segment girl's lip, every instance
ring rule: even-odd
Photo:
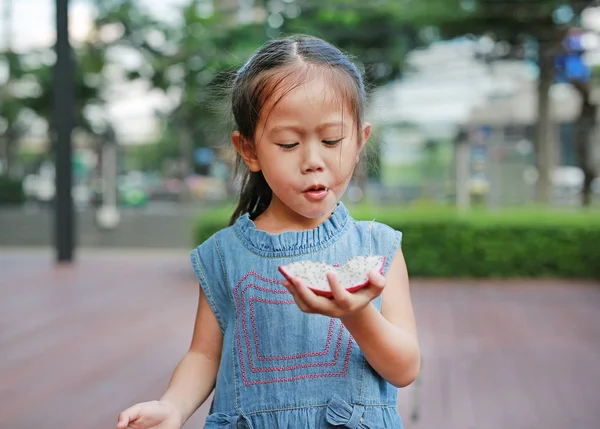
[[[320,189],[310,189],[304,192],[305,196],[306,195],[307,199],[314,201],[318,201],[322,200],[326,197],[327,197],[329,190],[326,188],[322,188]]]
[[[320,190],[324,190],[328,191],[329,189],[326,185],[320,184],[315,184],[306,189],[305,190],[304,192]]]

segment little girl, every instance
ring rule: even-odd
[[[200,284],[199,301],[191,348],[179,363],[161,400],[137,404],[119,414],[117,429],[179,429],[215,389],[205,428],[403,428],[397,409],[397,388],[409,385],[416,379],[420,366],[420,354],[406,268],[400,247],[402,234],[381,223],[354,221],[341,201],[371,131],[364,119],[366,96],[362,78],[356,67],[336,48],[317,38],[304,36],[273,40],[257,51],[237,73],[232,94],[232,109],[237,128],[231,139],[245,171],[239,204],[228,227],[218,232],[191,253],[192,264]],[[333,297],[319,296],[298,278],[284,279],[277,267],[301,260],[323,261],[333,265],[345,263],[351,256],[384,256],[383,270],[370,272],[367,286],[352,293],[343,288],[333,273],[327,274]]]

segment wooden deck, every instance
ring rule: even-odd
[[[153,399],[161,394],[177,361],[185,351],[190,338],[198,291],[185,251],[80,251],[76,265],[55,267],[50,251],[0,249],[0,429],[114,429],[119,410],[135,402]],[[399,408],[407,429],[600,429],[600,284],[565,281],[484,282],[480,281],[412,281],[412,287],[423,355],[419,394],[415,396],[417,383],[401,391]],[[208,407],[206,403],[185,427],[201,429]],[[420,403],[418,421],[412,422],[411,415],[416,398]]]

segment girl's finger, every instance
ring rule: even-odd
[[[379,288],[383,289],[385,285],[386,281],[385,277],[378,271],[374,270],[369,273],[369,280],[371,284]]]
[[[312,312],[316,312],[321,313],[327,310],[327,306],[324,306],[323,301],[329,302],[329,300],[325,298],[318,296],[305,285],[302,280],[298,279],[295,290],[299,300],[301,300],[308,308]]]
[[[287,281],[283,283],[286,288],[292,296],[295,302],[300,309],[304,312],[310,312],[310,310],[306,303],[305,303],[299,295],[297,291],[298,287],[290,281]]]
[[[118,418],[117,429],[123,429],[127,428],[130,423],[136,420],[140,417],[140,406],[135,405],[125,410],[120,414]]]
[[[386,283],[386,279],[378,272],[370,272],[369,275],[369,284],[365,287],[353,293],[354,296],[371,301],[381,295],[385,287]]]
[[[291,282],[289,281],[285,281],[283,284],[283,285],[288,291],[292,296],[295,300],[296,298],[296,289],[295,285]]]
[[[331,272],[327,272],[327,277],[332,293],[334,299],[337,305],[343,308],[347,308],[350,304],[351,298],[351,294],[342,286],[337,277],[335,273]]]

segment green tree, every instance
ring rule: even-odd
[[[179,10],[179,23],[173,24],[155,19],[141,9],[134,0],[119,3],[120,7],[104,17],[102,24],[117,23],[123,26],[123,34],[116,43],[136,50],[144,59],[144,66],[126,70],[130,79],[144,79],[150,82],[153,88],[163,91],[171,100],[171,104],[165,111],[157,113],[168,119],[168,133],[177,140],[179,147],[181,177],[185,177],[192,172],[193,149],[197,147],[211,147],[218,143],[228,125],[227,109],[224,103],[226,84],[229,80],[230,72],[239,66],[243,58],[247,57],[266,37],[263,26],[258,24],[241,25],[227,24],[227,15],[206,8],[207,2],[200,0],[191,0]]]
[[[371,87],[385,84],[401,75],[406,54],[421,43],[418,32],[418,24],[405,18],[407,7],[403,2],[393,1],[382,1],[366,2],[358,0],[334,0],[326,2],[317,2],[309,0],[298,0],[283,7],[281,13],[284,18],[280,31],[285,34],[298,33],[308,34],[323,38],[351,55],[363,67],[367,84]],[[295,12],[300,13],[296,18]]]
[[[50,131],[52,127],[54,104],[54,47],[48,47],[20,53],[8,51],[0,56],[0,61],[5,63],[9,72],[7,84],[3,85],[0,106],[0,121],[8,125],[4,134],[5,144],[5,157],[8,167],[12,172],[18,150],[17,144],[27,131],[32,118],[36,117],[45,120]],[[98,139],[101,134],[108,129],[109,124],[97,113],[103,109],[106,103],[103,92],[109,82],[104,73],[106,67],[109,63],[107,56],[107,45],[95,36],[99,29],[95,28],[89,39],[73,47],[73,57],[75,64],[74,84],[75,88],[75,131],[92,139]]]
[[[103,108],[106,102],[102,93],[103,85],[107,85],[102,74],[107,64],[105,48],[91,41],[73,49],[74,60],[76,65],[74,77],[75,95],[75,130],[84,132],[89,136],[94,136],[104,130],[104,125],[94,121],[94,117],[89,115],[90,109],[95,107]],[[34,79],[41,90],[39,94],[28,99],[27,103],[38,115],[46,120],[51,126],[54,107],[53,102],[54,97],[53,78],[54,73],[53,64],[49,64],[41,59],[52,54],[49,49],[30,52],[25,54],[34,65],[27,71],[27,75]]]

